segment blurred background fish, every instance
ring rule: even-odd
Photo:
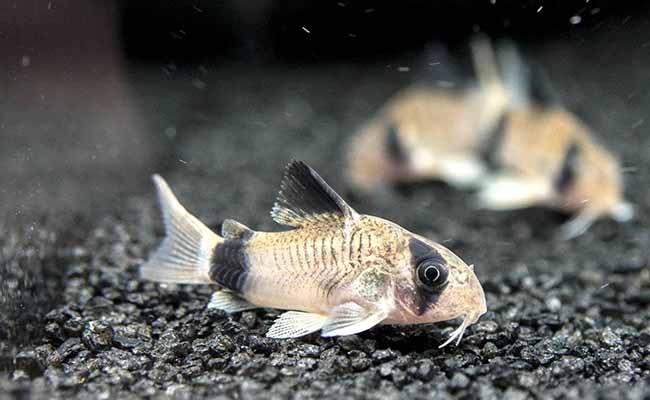
[[[633,207],[624,200],[622,170],[617,158],[599,142],[590,128],[562,104],[540,65],[524,58],[512,41],[502,41],[496,51],[487,37],[479,37],[470,42],[475,78],[461,90],[437,88],[419,83],[395,95],[378,113],[362,126],[348,145],[346,171],[350,184],[357,189],[369,191],[387,185],[438,179],[460,188],[473,187],[478,189],[478,206],[498,210],[515,209],[539,205],[551,207],[575,216],[561,228],[565,239],[581,235],[598,217],[609,216],[622,222],[633,218]]]

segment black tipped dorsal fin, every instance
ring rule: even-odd
[[[344,221],[348,219],[357,219],[358,215],[313,169],[303,162],[294,160],[287,165],[279,194],[271,212],[273,219],[280,224],[296,227],[300,227],[312,222],[330,222],[334,220]]]
[[[231,219],[225,219],[222,224],[222,237],[225,239],[247,239],[255,233],[252,229],[241,223]]]

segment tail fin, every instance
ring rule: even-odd
[[[186,210],[179,202],[163,178],[154,174],[153,179],[157,189],[165,227],[166,236],[159,248],[140,269],[140,274],[143,279],[167,283],[208,284],[213,282],[209,275],[210,263],[214,249],[223,239],[214,233]]]

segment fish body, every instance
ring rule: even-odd
[[[506,46],[496,56],[487,42],[479,41],[472,46],[479,84],[463,92],[436,90],[418,85],[408,88],[389,101],[381,111],[361,128],[350,143],[348,154],[348,180],[353,187],[368,191],[387,184],[435,179],[443,180],[451,185],[478,189],[478,206],[490,209],[513,209],[539,205],[547,206],[575,216],[563,228],[563,235],[568,238],[580,235],[598,218],[609,215],[622,222],[633,217],[633,208],[624,200],[621,168],[615,157],[603,146],[597,142],[589,127],[554,99],[548,84],[539,70],[537,80],[531,79],[532,67],[526,67],[512,46]]]
[[[349,183],[354,187],[368,192],[383,185],[401,182],[412,182],[434,178],[443,180],[455,186],[462,187],[472,186],[485,175],[486,169],[480,158],[481,148],[501,122],[501,118],[509,104],[511,95],[506,89],[499,78],[494,54],[485,40],[478,40],[472,43],[473,59],[479,83],[460,90],[433,88],[424,84],[412,85],[391,98],[378,114],[362,126],[348,145],[347,160],[347,175]]]
[[[160,247],[141,268],[142,278],[163,282],[217,284],[221,290],[215,293],[208,306],[232,312],[261,307],[289,310],[278,318],[267,335],[278,338],[297,337],[320,330],[323,336],[336,336],[359,333],[379,324],[412,324],[436,322],[463,317],[463,323],[447,343],[460,339],[465,328],[476,321],[486,311],[485,296],[473,269],[445,247],[413,233],[389,221],[376,217],[359,214],[343,201],[312,168],[301,162],[292,162],[287,168],[281,191],[271,214],[276,221],[293,229],[280,232],[257,232],[233,220],[224,221],[220,237],[212,232],[182,207],[161,177],[155,177],[166,227],[167,236]]]
[[[480,201],[487,207],[495,209],[519,208],[541,204],[575,215],[563,228],[565,237],[573,237],[582,233],[598,218],[608,215],[619,221],[626,221],[633,216],[632,207],[623,200],[623,179],[620,166],[616,158],[603,146],[595,140],[588,127],[574,115],[559,107],[542,108],[534,106],[509,112],[494,160],[499,172],[487,178],[479,195]]]
[[[407,89],[389,101],[377,117],[365,124],[350,143],[348,155],[348,179],[353,186],[368,191],[385,184],[401,182],[413,182],[434,178],[442,179],[456,186],[469,186],[482,177],[486,171],[479,157],[482,140],[498,123],[499,101],[490,99],[493,94],[473,89],[461,93],[432,89],[426,86],[416,85]],[[482,106],[490,101],[494,103],[494,109]]]

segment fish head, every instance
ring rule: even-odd
[[[623,177],[620,165],[614,157],[604,149],[596,149],[593,156],[586,158],[585,163],[581,169],[578,177],[573,197],[583,201],[585,209],[592,210],[599,216],[608,216],[619,222],[625,222],[634,217],[633,206],[624,199],[624,190]]]
[[[567,146],[567,151],[556,175],[555,188],[559,196],[559,203],[564,210],[579,214],[582,220],[591,222],[598,218],[608,216],[620,222],[629,221],[634,215],[634,209],[624,198],[624,183],[622,169],[616,157],[606,148],[595,140],[594,134],[572,114],[564,110],[554,112],[555,118],[564,122],[555,126],[564,128],[567,133],[563,136],[571,137],[571,144]]]
[[[407,252],[409,257],[404,257],[402,269],[399,278],[395,283],[395,308],[391,319],[393,323],[410,324],[433,323],[463,317],[462,329],[459,334],[469,325],[475,323],[487,310],[485,297],[482,287],[475,274],[472,266],[468,265],[452,252],[443,246],[418,235],[410,234]]]
[[[595,133],[573,113],[560,107],[531,107],[515,110],[509,114],[508,124],[504,134],[505,140],[500,153],[500,160],[506,167],[518,171],[522,171],[525,176],[540,178],[536,180],[529,178],[531,193],[520,196],[526,200],[523,205],[544,204],[574,216],[570,223],[565,227],[563,235],[568,238],[580,235],[596,220],[602,217],[610,217],[621,222],[631,219],[634,214],[633,207],[625,201],[622,169],[616,157],[604,146],[597,141]]]

